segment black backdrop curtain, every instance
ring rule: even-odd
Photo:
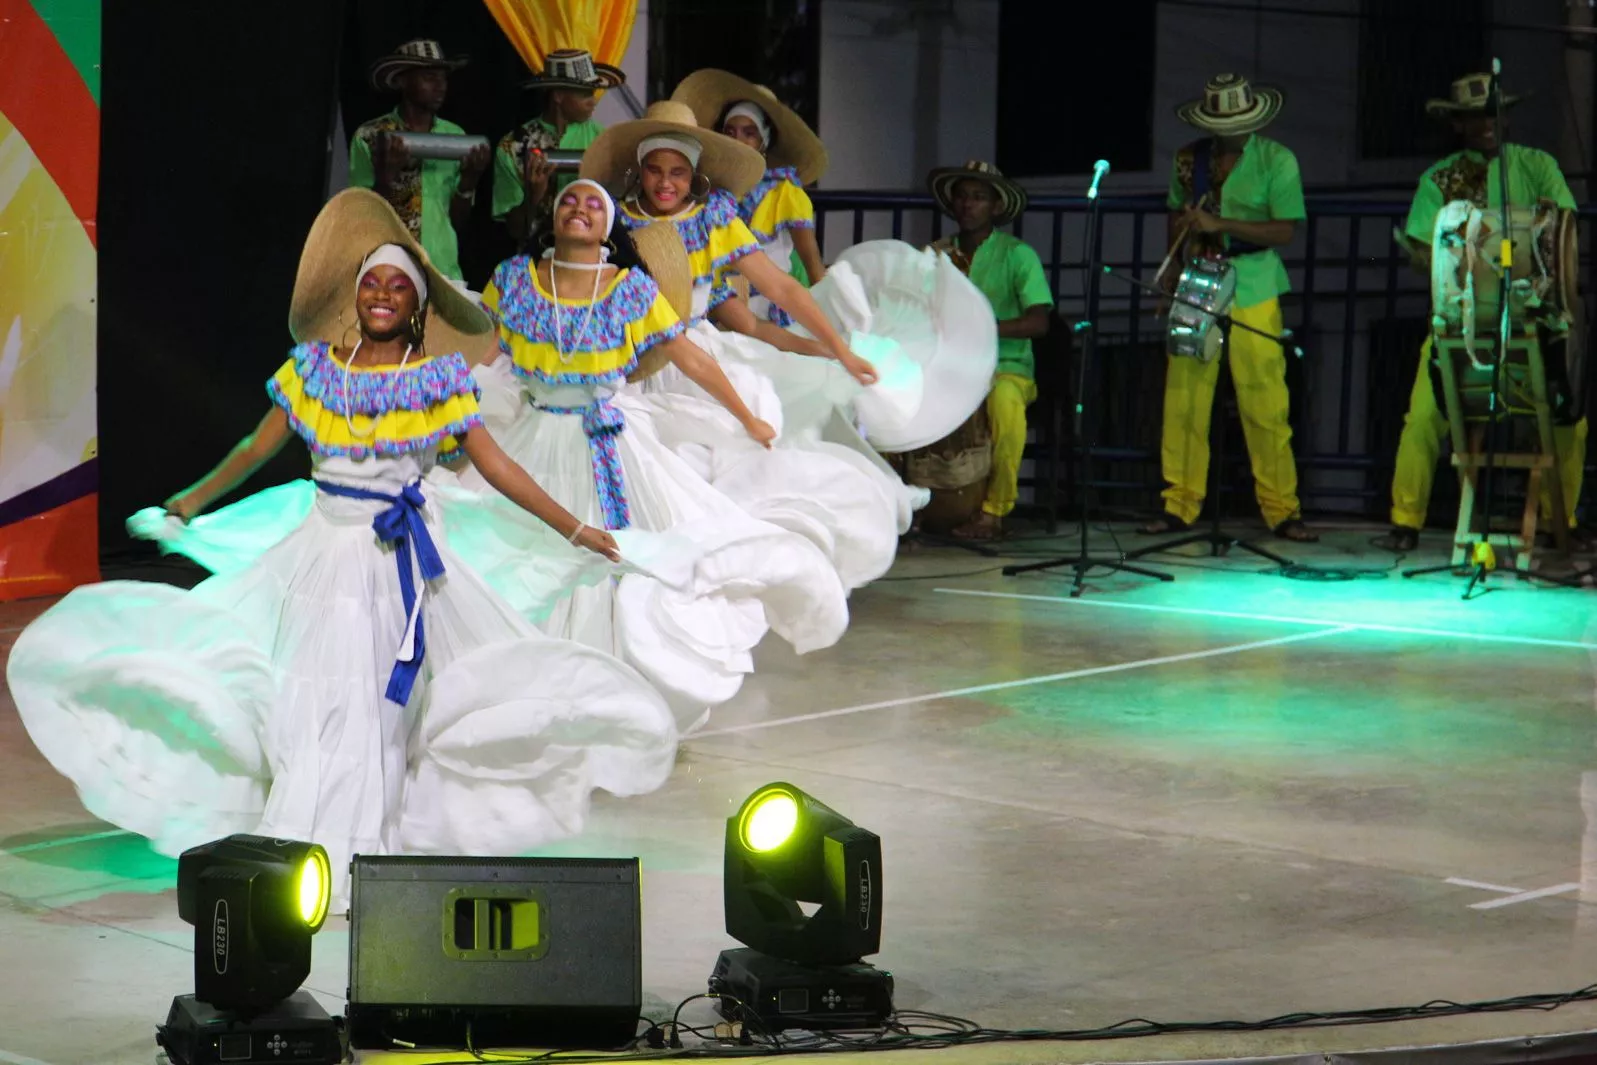
[[[280,0],[269,9],[207,4],[106,3],[103,11],[98,343],[101,549],[113,558],[129,546],[122,525],[128,515],[181,489],[222,458],[266,411],[265,381],[286,355],[288,302],[303,239],[324,198],[338,47],[344,15],[342,0]],[[251,484],[258,487],[305,475],[304,449],[287,450]]]
[[[103,89],[99,223],[99,406],[101,550],[109,563],[149,557],[151,549],[128,541],[122,523],[135,509],[158,504],[216,464],[266,411],[265,381],[287,355],[287,307],[303,240],[326,195],[335,121],[341,110],[346,138],[361,122],[391,110],[395,100],[370,88],[366,72],[374,59],[413,37],[431,37],[472,62],[453,77],[444,116],[493,140],[527,117],[539,102],[519,87],[528,72],[483,5],[455,0],[279,0],[265,16],[228,5],[107,3],[103,23]],[[483,179],[473,219],[460,235],[462,268],[475,288],[513,248],[502,228],[491,221],[491,174]],[[248,492],[306,475],[304,448],[292,445],[240,490]]]

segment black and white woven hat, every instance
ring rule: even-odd
[[[373,86],[381,90],[394,91],[399,89],[399,79],[407,72],[420,69],[436,69],[455,70],[467,64],[468,60],[463,56],[450,57],[446,55],[437,40],[417,39],[402,44],[392,53],[377,60],[371,68],[370,79]]]

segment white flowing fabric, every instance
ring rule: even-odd
[[[663,784],[673,766],[677,733],[670,709],[643,676],[605,653],[538,633],[436,537],[447,574],[421,586],[426,654],[406,708],[383,696],[407,623],[393,551],[378,544],[371,522],[386,503],[306,493],[303,482],[274,496],[300,517],[292,533],[243,563],[261,545],[215,521],[192,541],[145,514],[143,531],[168,538],[168,550],[210,550],[219,573],[189,591],[146,582],[112,582],[76,589],[23,631],[11,654],[7,675],[21,718],[40,751],[73,782],[91,814],[146,837],[164,855],[238,831],[319,842],[330,852],[338,905],[347,901],[347,868],[351,855],[401,852],[521,855],[582,830],[592,789],[637,796]],[[432,455],[318,462],[317,477],[392,495],[419,478]]]
[[[515,508],[482,497],[488,486],[475,468],[459,474],[456,490],[437,491],[450,474],[436,470],[431,479],[453,547],[498,591],[519,607],[559,597],[553,611],[538,619],[541,629],[612,653],[638,668],[667,698],[684,733],[702,724],[713,706],[733,697],[752,668],[752,649],[772,630],[802,653],[830,646],[842,637],[848,622],[846,591],[825,555],[803,536],[747,514],[662,443],[653,406],[628,393],[609,398],[627,422],[616,438],[633,530],[615,534],[625,557],[631,537],[648,535],[656,550],[648,572],[628,572],[611,585],[575,588],[547,572],[539,525]],[[473,370],[482,388],[484,419],[509,456],[533,474],[545,490],[586,524],[605,527],[589,444],[580,416],[543,409],[584,407],[600,396],[594,386],[531,386],[519,380],[503,358]],[[664,570],[682,579],[657,579]]]

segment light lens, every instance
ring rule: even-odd
[[[768,852],[785,844],[795,832],[798,820],[798,805],[796,799],[785,791],[775,790],[758,795],[751,801],[743,818],[742,833],[744,845],[755,852]]]
[[[330,867],[325,851],[318,847],[307,854],[300,866],[298,888],[299,913],[301,918],[313,931],[319,928],[325,918],[330,902]]]

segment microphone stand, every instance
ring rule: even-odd
[[[1078,552],[1073,556],[1064,556],[1040,562],[1005,566],[1002,571],[1003,576],[1068,567],[1075,574],[1069,596],[1074,599],[1082,594],[1087,573],[1094,569],[1126,572],[1166,582],[1174,581],[1173,575],[1128,564],[1124,554],[1114,558],[1093,558],[1089,550],[1091,453],[1094,433],[1087,430],[1086,413],[1092,368],[1096,360],[1100,296],[1100,276],[1107,268],[1101,266],[1098,185],[1110,166],[1101,159],[1095,166],[1093,181],[1087,193],[1088,207],[1086,246],[1088,258],[1086,302],[1086,321],[1077,324],[1076,330],[1085,335],[1076,381],[1073,433],[1077,459],[1078,511]]]
[[[1510,210],[1508,170],[1509,162],[1503,117],[1504,113],[1500,58],[1493,58],[1488,99],[1492,107],[1498,166],[1499,204],[1503,219],[1503,232],[1499,247],[1500,260],[1498,349],[1493,360],[1487,412],[1485,467],[1482,476],[1482,517],[1480,537],[1471,551],[1472,574],[1462,596],[1465,601],[1471,600],[1478,585],[1483,586],[1492,571],[1497,570],[1495,549],[1491,542],[1491,527],[1494,508],[1497,429],[1500,421],[1499,414],[1502,368],[1507,357],[1512,330],[1510,310],[1512,243],[1507,226]],[[1578,586],[1580,581],[1516,567],[1505,570],[1523,579],[1534,579],[1567,586]],[[1406,570],[1401,574],[1405,578],[1432,573],[1453,571],[1455,567],[1450,564]],[[1568,514],[1556,514],[1553,520],[1568,523]],[[1451,367],[1444,367],[1443,372],[1452,372]],[[1565,501],[1567,508],[1573,501]]]
[[[1128,553],[1126,558],[1138,558],[1194,543],[1209,544],[1211,557],[1219,557],[1235,546],[1284,567],[1292,565],[1291,561],[1273,552],[1223,531],[1221,524],[1221,474],[1224,456],[1224,426],[1218,426],[1219,419],[1211,419],[1211,451],[1207,491],[1210,514],[1210,528],[1206,531],[1196,531]],[[1296,344],[1290,329],[1278,335],[1238,321],[1227,314],[1210,311],[1201,304],[1176,294],[1169,294],[1172,302],[1194,307],[1206,313],[1221,328],[1222,358],[1230,329],[1239,329],[1272,340],[1301,359],[1304,351]],[[1141,280],[1106,268],[1105,272],[1121,280],[1163,296],[1162,290]]]

